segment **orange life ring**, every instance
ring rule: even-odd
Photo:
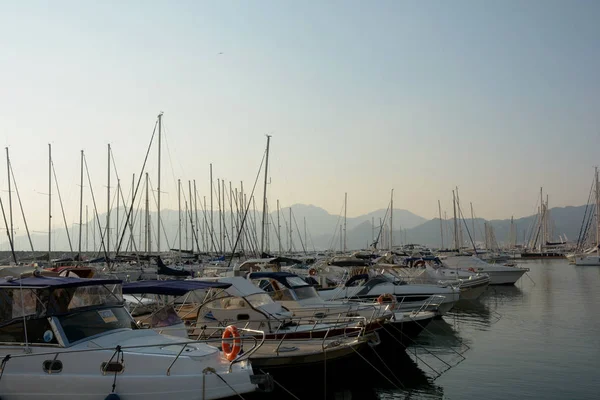
[[[377,303],[381,305],[388,305],[390,310],[394,310],[396,303],[396,298],[392,294],[388,293],[380,295],[377,299]]]
[[[423,260],[419,260],[414,263],[414,267],[420,267],[425,266],[425,261]]]
[[[317,270],[314,268],[310,268],[309,271],[308,270],[310,276],[315,276],[317,274]]]
[[[233,361],[237,357],[241,350],[242,343],[239,332],[235,326],[229,324],[225,329],[222,335],[222,348],[225,358],[229,361]],[[233,337],[233,341],[229,340]]]

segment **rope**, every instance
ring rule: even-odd
[[[233,391],[237,396],[243,400],[245,400],[243,396],[239,393],[222,377],[217,373],[215,369],[211,367],[208,367],[203,370],[204,375],[206,375],[208,371],[209,372],[214,374]]]
[[[398,389],[402,389],[397,385],[384,374],[378,369],[361,354],[352,346],[349,347],[358,355],[369,365],[377,372],[383,377],[391,384]]]
[[[0,381],[1,381],[5,368],[5,367],[11,356],[12,355],[8,354],[2,359],[2,361],[0,364]]]
[[[119,354],[121,354],[121,364],[125,363],[124,362],[124,354],[120,345],[116,345],[115,351],[106,365],[105,369],[112,361],[116,354],[116,359],[118,363],[119,361]],[[118,372],[119,371],[115,370],[111,393],[114,393],[116,388],[116,380]]]
[[[273,382],[283,389],[284,391],[292,397],[297,400],[301,400],[299,398],[290,391],[277,381],[273,378]],[[266,375],[268,373],[265,373],[261,368],[259,371],[264,374]]]

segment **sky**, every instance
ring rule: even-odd
[[[79,217],[80,150],[84,150],[97,209],[103,213],[107,206],[107,145],[111,144],[116,167],[112,172],[111,187],[118,177],[129,192],[133,173],[138,178],[159,112],[163,112],[161,207],[177,209],[177,181],[196,180],[199,196],[209,196],[209,163],[213,164],[214,176],[251,192],[266,145],[266,134],[271,135],[268,195],[270,205],[315,204],[337,215],[348,192],[348,217],[388,207],[390,188],[395,190],[394,205],[429,219],[437,216],[437,200],[450,215],[453,187],[459,187],[462,204],[472,202],[477,217],[492,219],[526,216],[535,212],[541,186],[549,196],[550,207],[585,204],[595,165],[599,165],[600,113],[600,1],[517,1],[260,1],[0,1],[0,143],[8,150],[30,230],[47,232],[48,196],[48,143],[52,145],[53,160],[68,222],[75,223]],[[157,188],[157,142],[150,150],[147,167],[153,188]],[[8,184],[5,162],[0,162],[0,195],[7,208]],[[62,225],[55,185],[53,189],[53,225]],[[92,213],[94,200],[86,176],[84,202]],[[15,216],[16,235],[23,233],[23,223]],[[262,177],[255,189],[260,199]],[[15,215],[19,212],[13,193]]]

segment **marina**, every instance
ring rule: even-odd
[[[600,2],[533,0],[426,2],[401,0],[302,2],[271,0],[230,1],[182,0],[176,2],[0,1],[2,52],[0,58],[0,136],[4,148],[0,169],[0,400],[411,400],[600,399],[600,172],[596,147],[600,122]]]

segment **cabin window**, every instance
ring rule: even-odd
[[[57,317],[70,344],[86,338],[108,332],[112,330],[127,328],[128,329],[137,329],[137,325],[128,312],[122,307],[105,308],[88,310],[73,313]]]
[[[270,296],[266,293],[256,293],[245,297],[247,300],[253,307],[257,308],[268,304],[274,303]]]
[[[295,286],[294,291],[296,295],[299,300],[314,298],[318,297],[318,294],[313,286],[304,286],[302,287],[296,287]]]
[[[123,301],[121,291],[121,285],[96,285],[92,286],[84,286],[73,288],[58,288],[52,291],[50,299],[50,306],[52,313],[61,314],[67,313],[74,309],[95,306],[120,305]]]
[[[37,319],[26,319],[27,329],[27,340],[29,343],[44,344],[58,344],[57,340],[47,318],[41,318]],[[0,342],[7,343],[25,343],[25,329],[23,319],[16,319],[10,323],[0,327]]]

